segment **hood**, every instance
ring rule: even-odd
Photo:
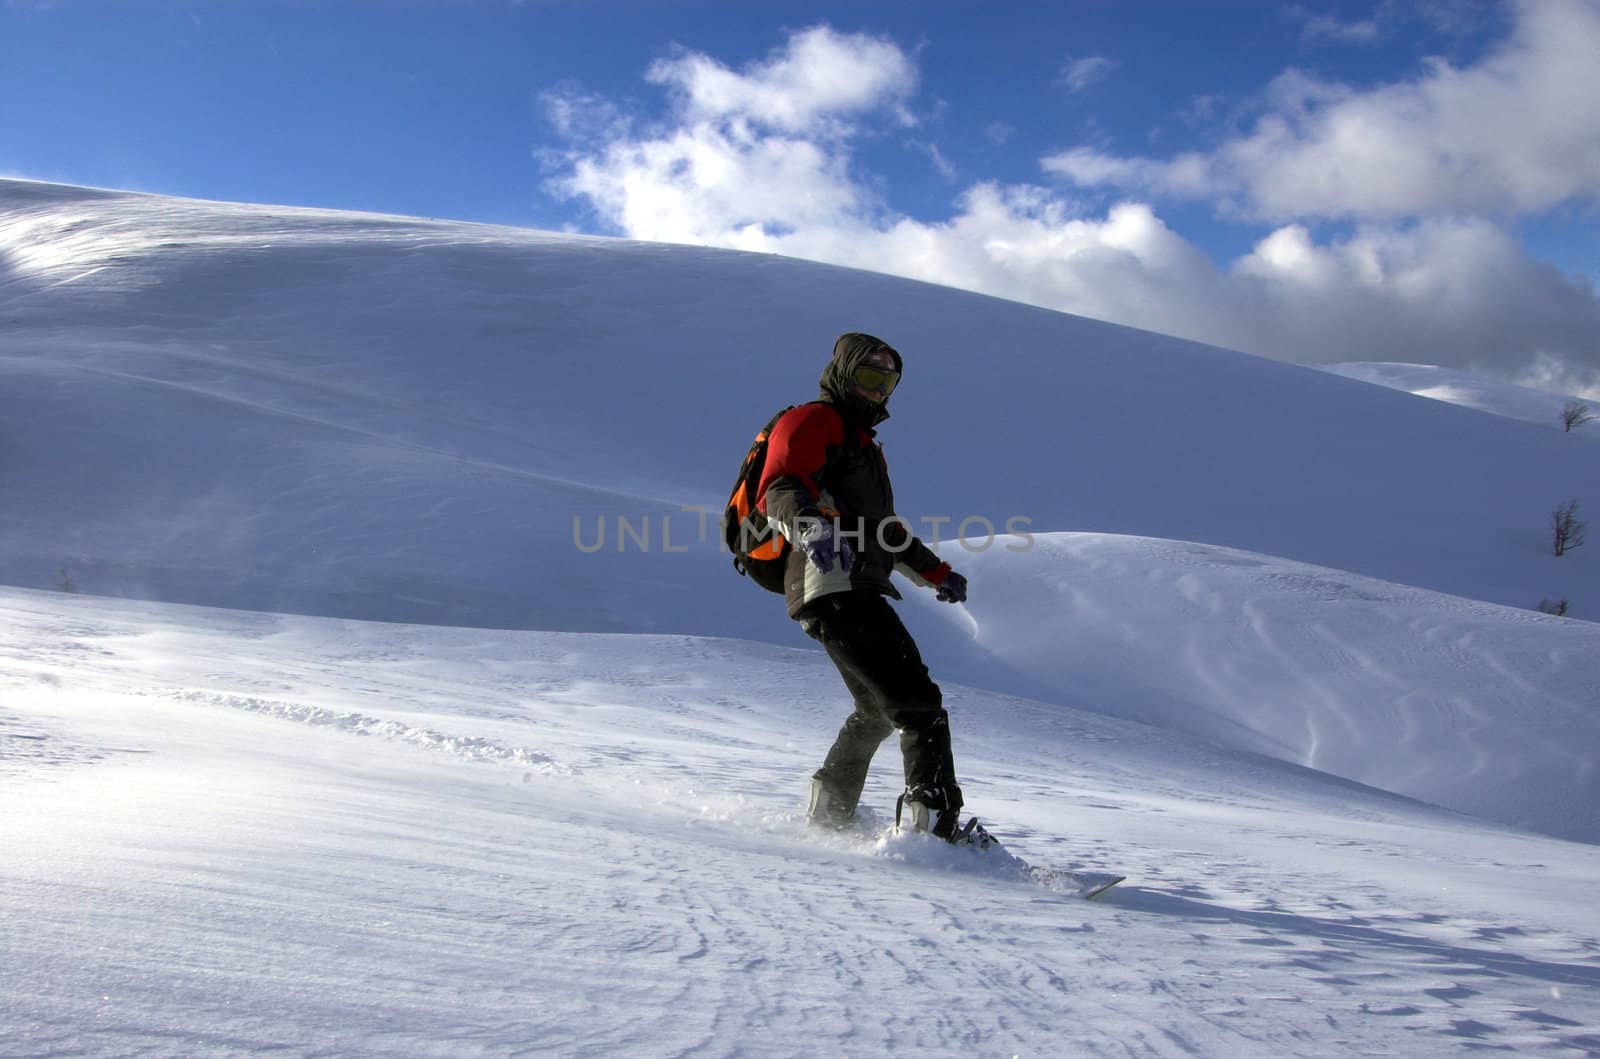
[[[879,349],[886,349],[893,359],[896,370],[903,372],[903,361],[899,352],[882,340],[870,334],[851,332],[840,336],[835,345],[832,359],[823,372],[820,380],[821,398],[834,404],[849,413],[870,429],[890,417],[886,402],[877,404],[864,398],[858,393],[852,380],[854,370],[868,355]]]

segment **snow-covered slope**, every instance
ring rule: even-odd
[[[1508,383],[1461,371],[1432,365],[1373,362],[1352,362],[1343,364],[1323,365],[1322,369],[1344,377],[1372,383],[1424,397],[1541,425],[1548,428],[1566,432],[1562,419],[1563,408],[1574,403],[1595,409],[1596,401]],[[1589,439],[1600,438],[1594,419],[1573,428],[1569,433]]]
[[[905,515],[949,519],[944,534],[1025,516],[1035,530],[1108,532],[1221,544],[1521,607],[1565,596],[1579,617],[1600,604],[1600,567],[1582,550],[1557,561],[1544,540],[1548,513],[1570,498],[1600,508],[1590,456],[1545,430],[1259,358],[888,277],[764,256],[406,219],[197,202],[0,181],[0,483],[19,503],[0,514],[0,581],[46,588],[68,577],[84,590],[279,610],[463,624],[789,635],[699,541],[700,519],[681,505],[720,505],[747,440],[774,409],[809,397],[837,333],[869,329],[901,347],[910,367],[884,435]],[[617,552],[617,518],[653,528],[652,553]],[[591,544],[606,525],[605,549],[588,556],[574,547],[574,518]]]
[[[794,693],[834,679],[819,653],[699,637],[497,632],[354,623],[0,589],[0,1054],[149,1055],[1082,1055],[1199,1056],[1456,1055],[1481,1046],[1574,1057],[1600,1049],[1600,938],[1593,915],[1595,848],[1501,829],[1313,772],[1092,713],[949,686],[969,798],[1034,863],[1117,867],[1129,881],[1094,903],[1021,882],[989,863],[919,836],[815,838],[798,821],[799,785],[838,721],[837,703]],[[882,762],[868,800],[887,812],[895,767]]]

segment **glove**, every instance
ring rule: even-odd
[[[967,580],[960,574],[951,570],[936,587],[936,596],[939,601],[951,603],[964,603],[967,598]]]
[[[833,571],[836,560],[843,572],[848,573],[852,567],[854,554],[849,542],[838,535],[836,525],[830,521],[815,521],[804,530],[800,539],[800,547],[810,561],[824,574]]]

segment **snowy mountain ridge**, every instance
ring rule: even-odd
[[[911,521],[1030,518],[1034,530],[1120,533],[1231,546],[1519,607],[1565,596],[1578,616],[1600,592],[1600,570],[1583,552],[1561,563],[1546,554],[1545,519],[1570,497],[1593,504],[1589,454],[1544,431],[1271,361],[905,280],[764,256],[400,218],[216,204],[7,181],[0,185],[0,362],[7,375],[8,480],[31,504],[8,518],[0,579],[52,588],[66,560],[82,588],[218,605],[514,627],[663,628],[732,633],[748,626],[719,618],[742,593],[702,570],[710,555],[638,564],[627,599],[609,592],[623,555],[609,554],[599,577],[574,560],[574,522],[682,518],[684,505],[717,509],[747,439],[776,408],[809,398],[835,336],[849,327],[885,334],[908,358],[908,376],[883,435]],[[516,602],[534,579],[578,577],[591,603],[543,615]],[[433,607],[394,608],[393,581],[419,577],[414,555],[426,555]],[[717,604],[683,613],[685,598],[711,595]],[[785,639],[778,623],[757,634]]]
[[[1567,395],[1488,379],[1482,376],[1432,365],[1368,362],[1326,365],[1321,369],[1344,377],[1381,385],[1416,395],[1539,424],[1555,430],[1568,430],[1580,438],[1600,439],[1599,419],[1594,418],[1595,400],[1575,395]],[[1564,423],[1563,412],[1571,404],[1589,410],[1589,417],[1569,427]]]

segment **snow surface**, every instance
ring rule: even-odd
[[[446,629],[210,610],[10,589],[0,591],[4,636],[0,922],[0,1051],[6,1054],[773,1055],[1451,1055],[1479,1045],[1578,1056],[1600,1048],[1600,942],[1593,913],[1594,847],[1503,829],[1314,772],[1093,713],[949,685],[968,797],[1003,830],[1010,850],[1036,864],[1119,868],[1130,881],[1091,903],[990,871],[989,861],[920,837],[815,837],[798,817],[805,771],[840,719],[837,701],[809,690],[837,679],[820,653],[717,638]],[[892,767],[877,770],[867,796],[881,810],[892,800]]]
[[[1545,522],[1557,503],[1597,501],[1590,446],[1558,430],[1259,358],[888,277],[762,256],[389,217],[211,203],[0,180],[0,586],[0,680],[0,1054],[845,1054],[1426,1055],[1500,1046],[1560,1055],[1600,1052],[1600,939],[1591,899],[1600,873],[1600,625],[1533,612],[1540,599],[1568,598],[1580,618],[1600,604],[1600,569],[1587,549],[1551,556]],[[733,575],[692,509],[717,509],[750,436],[774,409],[809,397],[834,338],[846,328],[879,332],[905,352],[909,369],[883,434],[904,512],[972,580],[966,608],[914,594],[901,608],[946,692],[968,804],[1028,863],[1119,869],[1130,881],[1094,903],[1023,881],[1004,858],[980,860],[912,836],[808,834],[797,814],[805,782],[848,707],[835,673],[766,595]],[[867,792],[882,821],[896,793],[892,743]]]

